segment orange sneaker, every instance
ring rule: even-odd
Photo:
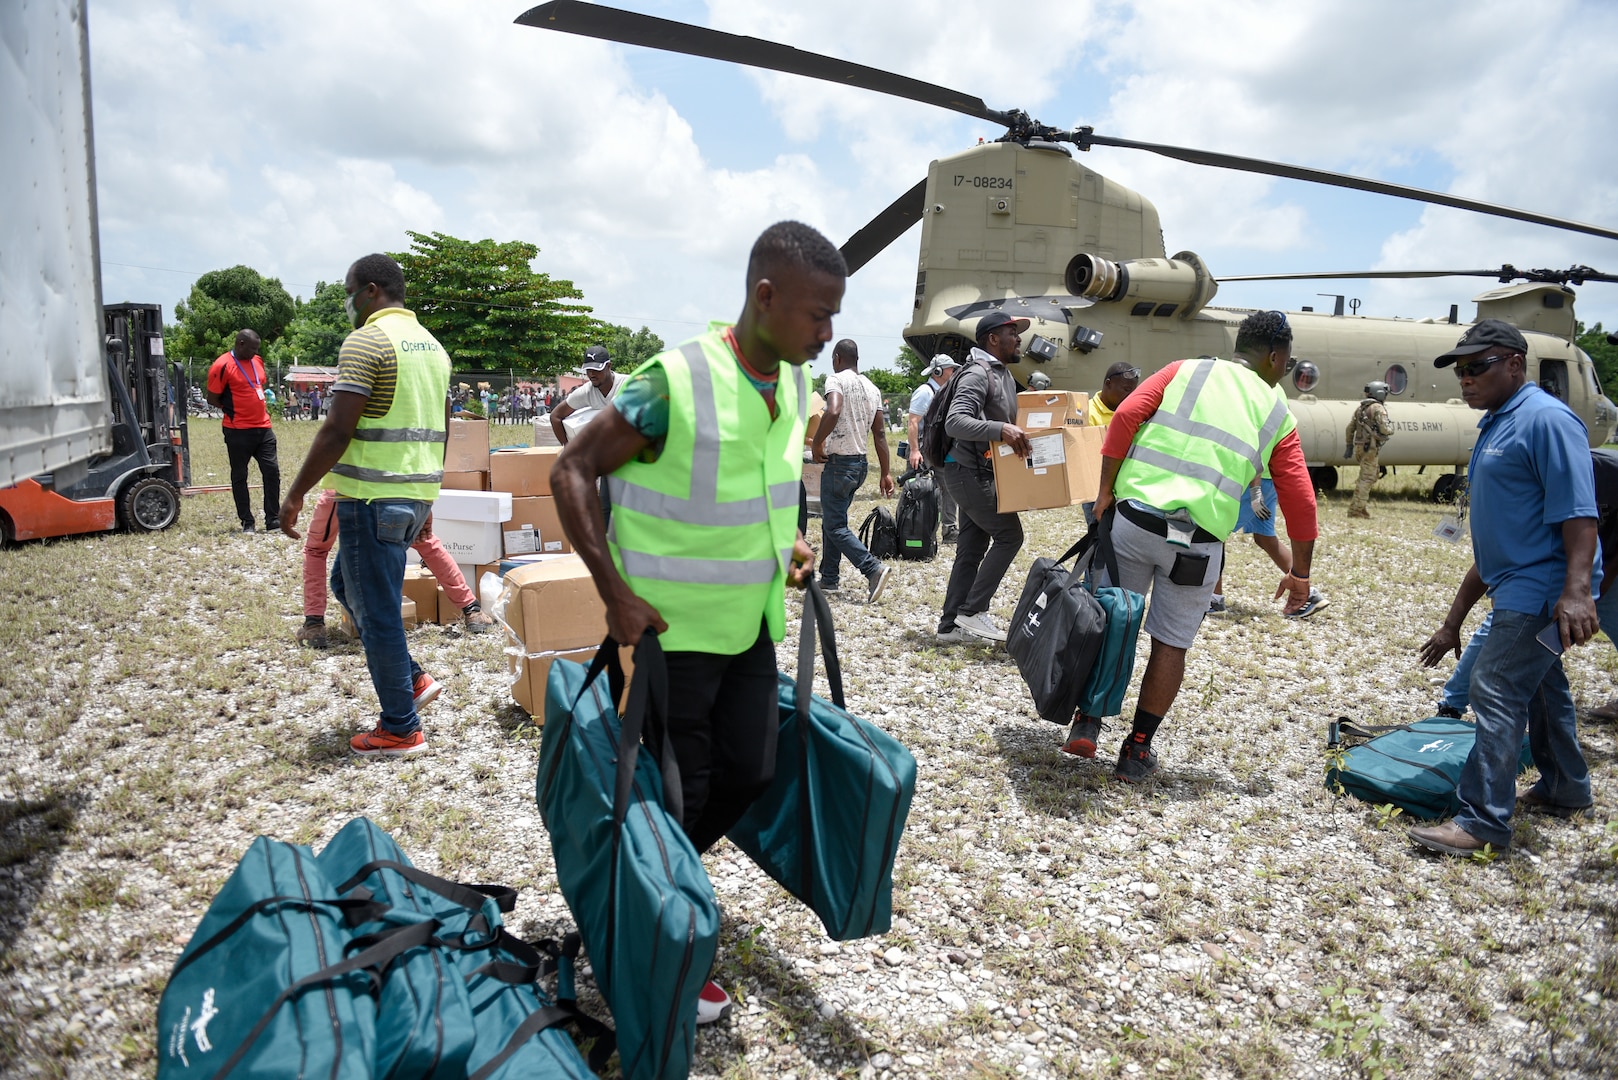
[[[412,689],[414,697],[413,705],[416,710],[420,710],[438,697],[442,690],[442,685],[426,673],[422,672],[414,680]]]
[[[406,735],[397,735],[389,732],[379,724],[374,730],[354,736],[350,741],[351,750],[358,755],[369,757],[408,757],[424,752],[427,748],[425,737],[420,728]]]

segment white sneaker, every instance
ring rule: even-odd
[[[697,1007],[696,1024],[700,1026],[715,1023],[725,1018],[732,1009],[732,998],[715,982],[710,980],[705,985],[699,996]]]
[[[968,615],[958,615],[956,619],[957,627],[977,637],[994,642],[1004,642],[1008,639],[1006,632],[995,625],[987,612]]]
[[[891,573],[891,567],[883,564],[867,579],[869,588],[867,603],[874,604],[879,600],[884,591]]]
[[[957,626],[947,631],[935,632],[935,640],[938,644],[947,645],[974,643],[981,640]]]

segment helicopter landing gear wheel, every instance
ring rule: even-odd
[[[125,488],[119,500],[119,522],[131,532],[156,532],[169,528],[177,522],[180,512],[180,493],[177,487],[161,477],[149,476],[135,480]]]
[[[1453,473],[1446,473],[1437,477],[1430,495],[1431,500],[1435,503],[1451,503],[1455,501],[1460,477]]]
[[[1338,469],[1334,466],[1315,466],[1308,469],[1312,484],[1315,489],[1321,491],[1334,491],[1338,485]]]

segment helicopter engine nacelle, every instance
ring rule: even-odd
[[[1132,303],[1132,314],[1190,319],[1216,295],[1218,284],[1196,254],[1185,250],[1168,259],[1148,258],[1115,262],[1096,255],[1081,252],[1070,260],[1065,271],[1065,284],[1072,295],[1103,302]]]

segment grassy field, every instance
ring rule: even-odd
[[[882,605],[835,601],[852,709],[892,730],[920,759],[920,781],[896,872],[895,930],[877,941],[829,945],[816,922],[725,843],[707,859],[726,916],[718,974],[739,998],[738,1015],[698,1039],[700,1076],[1374,1076],[1613,1076],[1618,1053],[1618,740],[1611,724],[1584,729],[1597,809],[1571,822],[1522,817],[1511,857],[1486,866],[1420,855],[1387,812],[1334,796],[1322,786],[1325,721],[1341,714],[1374,724],[1428,716],[1443,674],[1418,668],[1414,649],[1441,620],[1469,553],[1434,538],[1429,476],[1399,473],[1376,489],[1370,523],[1347,520],[1345,492],[1326,497],[1316,578],[1333,603],[1306,624],[1279,618],[1269,561],[1244,537],[1229,545],[1228,614],[1208,620],[1191,655],[1185,687],[1159,738],[1163,778],[1137,791],[1108,780],[1115,725],[1097,762],[1065,758],[1004,656],[981,648],[937,649],[931,639],[949,560],[901,565]],[[285,537],[237,534],[229,493],[189,497],[174,530],[29,543],[0,553],[0,719],[8,749],[0,763],[0,1075],[153,1076],[156,1004],[172,962],[253,835],[321,844],[354,814],[370,815],[431,871],[524,888],[513,923],[519,934],[552,934],[568,923],[532,794],[539,732],[508,700],[502,641],[429,626],[411,634],[411,650],[447,687],[425,717],[434,752],[408,762],[359,762],[346,752],[346,737],[374,723],[375,701],[359,649],[297,650],[300,553]],[[1032,557],[1059,553],[1074,533],[1076,511],[1025,515],[1029,539],[996,602],[1007,617]],[[1618,681],[1618,652],[1604,638],[1567,656],[1568,675],[1582,704],[1604,702]],[[228,482],[217,422],[192,422],[196,483]],[[278,424],[282,475],[293,477],[316,425]],[[495,444],[527,442],[525,428],[493,426]]]

